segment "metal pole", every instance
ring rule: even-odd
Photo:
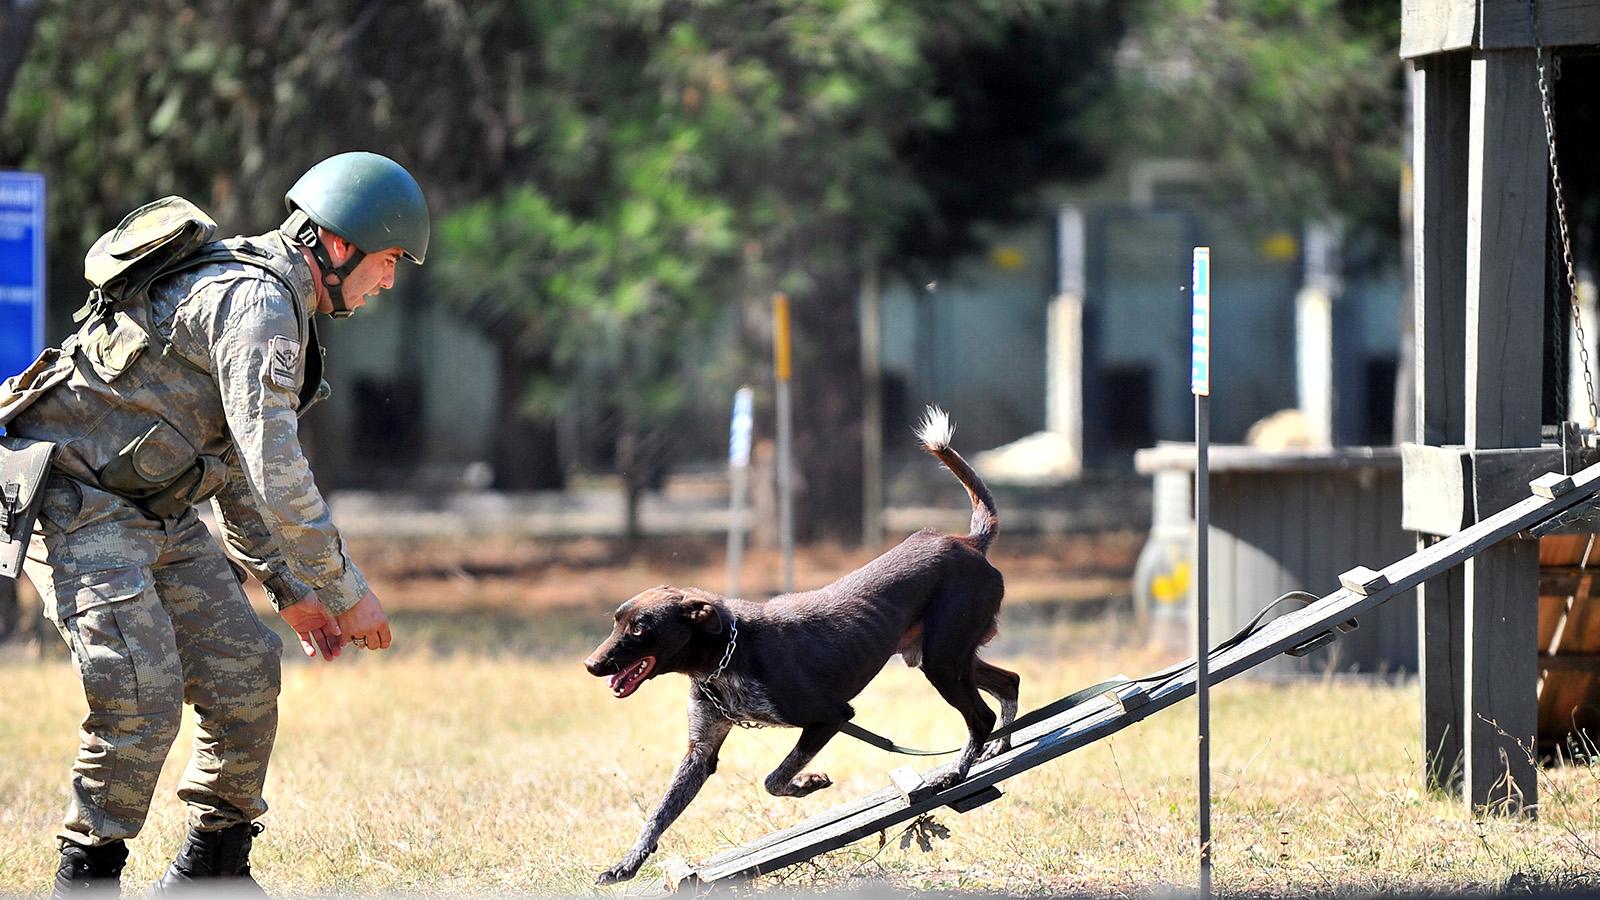
[[[735,394],[729,437],[730,495],[730,520],[727,545],[728,585],[727,596],[738,597],[740,593],[739,577],[741,569],[746,526],[746,515],[753,422],[753,389],[749,386],[742,386]]]
[[[779,293],[774,296],[774,344],[776,387],[777,445],[777,470],[779,517],[779,537],[783,562],[782,579],[782,590],[787,593],[793,590],[793,572],[794,532],[791,433],[791,408],[789,386],[791,371],[791,353],[789,299],[786,294]]]
[[[1200,898],[1207,900],[1211,897],[1212,856],[1210,783],[1209,660],[1209,566],[1208,561],[1209,492],[1210,296],[1209,247],[1196,247],[1193,252],[1191,391],[1195,397],[1196,470],[1195,481],[1196,513],[1196,691],[1198,710],[1198,782],[1199,878]]]
[[[884,497],[882,466],[882,426],[883,422],[881,344],[882,298],[877,260],[868,260],[863,277],[859,310],[863,391],[862,414],[863,503],[862,545],[876,549],[883,539],[882,516]]]

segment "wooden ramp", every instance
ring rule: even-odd
[[[673,881],[676,890],[701,890],[779,870],[947,805],[963,813],[1000,797],[998,783],[1103,738],[1193,695],[1197,675],[1192,660],[1144,679],[1140,679],[1016,732],[1011,751],[973,768],[966,780],[940,793],[925,795],[912,784],[890,787],[704,861]],[[1378,571],[1357,567],[1341,576],[1342,588],[1299,610],[1275,618],[1238,643],[1211,656],[1211,680],[1221,682],[1292,649],[1298,648],[1332,633],[1339,625],[1409,590],[1507,538],[1553,520],[1590,502],[1600,490],[1600,464],[1569,476],[1549,474],[1532,483],[1529,497],[1490,517]]]

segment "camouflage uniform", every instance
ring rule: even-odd
[[[288,237],[275,232],[230,243],[270,263],[286,281],[256,266],[229,261],[183,271],[157,283],[149,293],[149,319],[157,335],[92,323],[67,342],[53,365],[60,380],[4,425],[12,435],[60,442],[26,566],[51,618],[70,647],[88,701],[62,841],[94,846],[138,834],[186,700],[196,709],[198,729],[193,756],[179,788],[194,828],[207,831],[253,820],[266,811],[262,790],[276,729],[281,643],[251,609],[232,566],[198,517],[192,503],[210,495],[228,547],[264,584],[278,609],[294,603],[312,589],[332,614],[351,609],[367,592],[366,581],[347,555],[299,446],[296,419],[323,383],[313,318],[315,297],[312,269]],[[169,489],[159,505],[147,493],[164,483],[181,487],[176,504]]]

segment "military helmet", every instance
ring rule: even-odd
[[[348,152],[329,157],[310,168],[289,190],[284,199],[290,212],[303,211],[311,221],[349,241],[367,255],[398,246],[411,261],[421,264],[425,260],[430,234],[429,214],[421,188],[405,168],[385,156],[368,152]]]

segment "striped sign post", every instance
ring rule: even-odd
[[[1191,391],[1195,399],[1196,473],[1195,477],[1196,517],[1196,691],[1198,710],[1198,764],[1199,892],[1202,900],[1211,898],[1212,855],[1209,751],[1210,741],[1209,703],[1209,575],[1208,552],[1209,506],[1209,406],[1211,365],[1210,356],[1210,247],[1197,247],[1193,249],[1192,278],[1192,306]]]
[[[791,366],[791,339],[789,300],[786,294],[780,292],[774,295],[774,321],[775,401],[777,420],[777,472],[779,516],[779,538],[783,561],[782,590],[787,593],[793,590],[794,522],[791,435],[791,407],[790,388]]]

